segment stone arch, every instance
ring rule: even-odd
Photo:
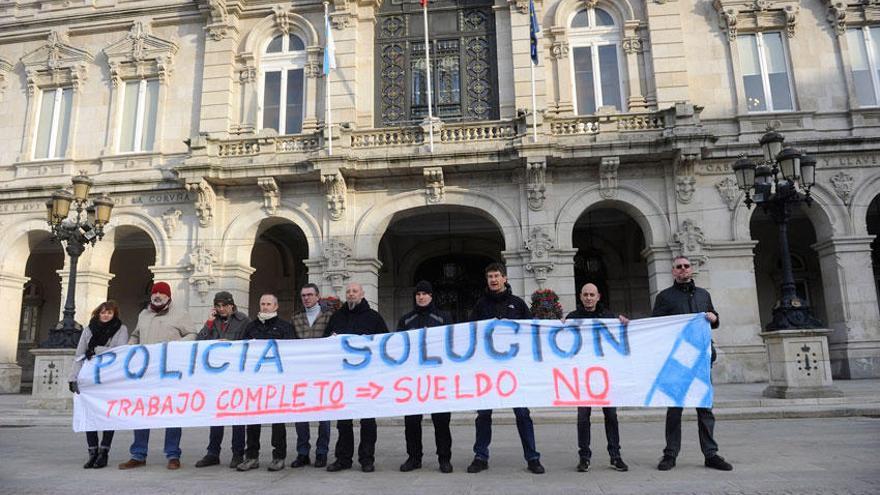
[[[586,7],[584,0],[562,0],[557,3],[553,16],[553,27],[568,27],[569,17],[574,13]],[[636,11],[632,3],[628,0],[600,0],[595,6],[601,8],[607,9],[621,21],[636,20]]]
[[[814,200],[812,205],[804,210],[816,231],[817,240],[827,239],[835,235],[848,235],[851,230],[850,218],[846,211],[836,204],[840,201],[833,193],[819,183],[811,188],[811,195]],[[750,227],[751,218],[756,208],[747,209],[737,202],[737,206],[731,214],[732,240],[751,240]]]
[[[860,236],[864,236],[868,235],[866,220],[868,209],[872,202],[880,193],[880,173],[876,173],[861,183],[854,192],[850,208],[850,217],[853,227],[853,235]]]
[[[398,270],[403,273],[415,273],[416,269],[423,263],[429,260],[443,255],[449,253],[447,248],[436,247],[431,249],[426,249],[412,250],[406,253],[404,257],[398,261]],[[486,242],[474,242],[469,250],[456,252],[459,254],[480,254],[491,250],[493,246]]]
[[[556,219],[556,239],[560,249],[573,249],[572,236],[575,224],[578,219],[587,209],[603,206],[620,210],[632,217],[642,230],[647,247],[659,244],[667,244],[671,239],[671,229],[666,215],[658,203],[639,190],[627,185],[620,185],[614,198],[606,199],[599,194],[599,185],[592,185],[573,193],[560,209]]]
[[[3,239],[9,242],[0,242],[0,272],[18,276],[24,276],[27,261],[33,244],[41,242],[44,238],[48,238],[51,234],[46,225],[46,221],[41,217],[32,217],[20,221],[6,228]],[[40,239],[35,241],[31,234],[36,232]]]
[[[115,239],[115,229],[126,226],[135,227],[145,232],[151,240],[156,251],[156,265],[165,266],[172,264],[169,242],[161,225],[158,220],[148,215],[139,212],[122,210],[124,211],[114,212],[107,231],[104,240],[100,241],[96,247],[101,246],[100,249],[108,249],[100,245],[105,242],[110,250],[110,254],[112,254],[113,246],[113,242],[107,242]],[[109,267],[109,256],[106,260],[107,269]]]
[[[277,26],[274,14],[270,14],[255,24],[244,38],[239,55],[248,57],[258,61],[266,45],[273,37],[283,33]],[[307,48],[321,46],[317,31],[310,21],[298,14],[291,12],[287,12],[289,23],[288,33],[297,35],[301,37]]]
[[[291,222],[303,231],[308,245],[309,258],[318,258],[322,256],[322,231],[320,225],[314,217],[303,208],[286,204],[282,201],[275,215],[268,215],[261,208],[248,208],[230,222],[222,235],[220,248],[222,264],[238,264],[244,266],[249,266],[251,253],[258,231],[262,227],[266,228],[267,224],[261,223],[269,217],[278,223]]]
[[[380,241],[395,214],[420,208],[431,209],[430,205],[426,206],[424,191],[418,190],[399,194],[377,203],[366,211],[356,223],[354,254],[354,258],[377,258]],[[437,206],[456,206],[465,207],[486,218],[498,227],[504,238],[506,250],[518,250],[523,244],[522,231],[520,223],[514,211],[502,202],[486,193],[447,186],[442,204]]]

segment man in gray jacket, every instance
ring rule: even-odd
[[[174,341],[196,340],[197,335],[191,317],[185,309],[172,304],[170,285],[165,282],[157,282],[152,286],[149,306],[140,312],[136,327],[128,341],[129,345],[146,345]],[[119,469],[130,469],[144,466],[147,455],[150,430],[134,430],[134,441],[130,448],[131,459],[119,465]],[[168,462],[166,467],[172,471],[180,468],[180,447],[181,427],[166,428],[164,451]]]
[[[250,321],[246,315],[238,310],[231,293],[221,290],[214,295],[214,304],[209,317],[198,334],[197,340],[241,340],[245,329]],[[224,426],[210,426],[209,441],[206,455],[200,460],[194,466],[198,468],[216,465],[220,463],[219,455],[224,434]],[[232,457],[229,467],[234,469],[244,461],[245,443],[245,425],[232,425]]]

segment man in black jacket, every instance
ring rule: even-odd
[[[597,286],[591,283],[586,283],[581,289],[579,296],[581,308],[571,312],[566,316],[566,320],[573,319],[597,319],[618,318],[622,325],[627,325],[629,321],[624,315],[616,315],[605,308],[601,308],[599,304],[601,297]],[[604,420],[608,451],[612,468],[619,471],[628,471],[628,467],[622,459],[620,452],[620,442],[617,412],[617,407],[603,407]],[[591,439],[590,424],[591,407],[577,407],[577,431],[579,454],[578,472],[585,472],[589,470],[592,452],[590,448]]]
[[[502,319],[531,319],[530,309],[522,299],[512,294],[507,279],[506,267],[499,263],[492,263],[486,267],[485,272],[488,287],[485,293],[477,302],[470,316],[471,322],[495,318]],[[513,408],[517,427],[529,471],[536,474],[542,474],[546,471],[540,462],[540,454],[536,449],[534,427],[528,407]],[[466,470],[470,473],[478,473],[488,468],[489,449],[492,431],[492,410],[478,410],[475,421],[476,437],[473,449],[476,456]]]
[[[349,283],[346,288],[346,304],[331,317],[325,330],[325,336],[340,334],[349,334],[362,335],[388,333],[384,320],[378,312],[370,308],[361,285],[357,283]],[[334,472],[352,468],[354,445],[353,420],[337,420],[338,437],[335,449],[336,460],[327,467],[327,471]],[[374,418],[360,418],[360,424],[361,436],[358,451],[358,458],[362,472],[373,472],[375,468],[375,446],[377,438],[377,426]]]
[[[703,312],[713,330],[719,327],[719,319],[712,303],[710,294],[705,289],[696,287],[693,281],[693,269],[688,257],[678,256],[673,259],[672,273],[674,278],[673,285],[659,293],[656,297],[652,314],[653,317]],[[699,441],[705,460],[705,467],[728,471],[734,468],[718,454],[718,446],[713,436],[715,420],[711,408],[697,408]],[[666,445],[658,469],[662,471],[670,470],[675,466],[681,443],[681,417],[683,408],[670,406],[667,410],[665,431]],[[714,348],[712,352],[714,358]]]
[[[414,310],[404,315],[397,324],[397,331],[402,331],[447,325],[452,323],[452,318],[448,313],[437,308],[433,302],[433,288],[429,282],[422,280],[416,284],[414,292]],[[421,468],[423,452],[422,437],[422,414],[405,416],[405,431],[406,447],[408,458],[400,467],[400,471],[406,472]],[[434,428],[436,445],[440,471],[444,473],[450,473],[454,470],[451,461],[451,445],[452,441],[450,429],[451,412],[432,413],[431,417]]]
[[[295,333],[292,325],[278,317],[278,301],[276,296],[272,294],[263,294],[260,299],[260,311],[256,319],[249,323],[245,329],[242,338],[243,340],[258,339],[273,339],[278,340],[295,338]],[[285,468],[286,450],[286,423],[272,423],[271,443],[273,450],[273,460],[268,467],[268,471],[277,471]],[[245,454],[246,460],[236,468],[240,471],[247,471],[259,467],[259,453],[260,447],[261,425],[248,425],[246,429],[246,439],[247,445]]]

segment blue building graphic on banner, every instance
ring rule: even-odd
[[[693,317],[680,332],[644,402],[644,406],[656,406],[663,405],[682,407],[686,404],[698,404],[697,407],[712,407],[713,391],[710,374],[711,336],[709,324],[702,312]]]

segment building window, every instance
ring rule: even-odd
[[[572,69],[574,88],[574,103],[578,114],[584,115],[594,114],[601,106],[613,107],[618,111],[623,111],[623,69],[620,62],[622,58],[621,45],[621,32],[612,15],[601,8],[589,8],[578,11],[570,21],[569,42],[572,52]]]
[[[853,78],[858,106],[862,107],[878,105],[878,94],[880,94],[880,49],[880,27],[863,27],[854,29],[848,29],[846,33]]]
[[[72,87],[42,90],[37,111],[37,130],[34,142],[34,149],[33,156],[37,159],[46,159],[63,158],[67,149],[70,129],[73,94]]]
[[[158,107],[159,83],[157,79],[126,81],[122,93],[122,117],[120,129],[120,144],[119,151],[124,152],[138,152],[151,151],[154,145]]]
[[[302,132],[302,127],[305,103],[305,83],[304,70],[306,59],[305,45],[297,35],[278,35],[270,41],[261,60],[261,115],[260,119],[262,128],[273,128],[280,134],[297,134]]]
[[[778,111],[793,110],[793,103],[791,82],[789,77],[788,64],[782,34],[778,32],[769,32],[765,33],[745,34],[737,36],[737,42],[748,112]]]

